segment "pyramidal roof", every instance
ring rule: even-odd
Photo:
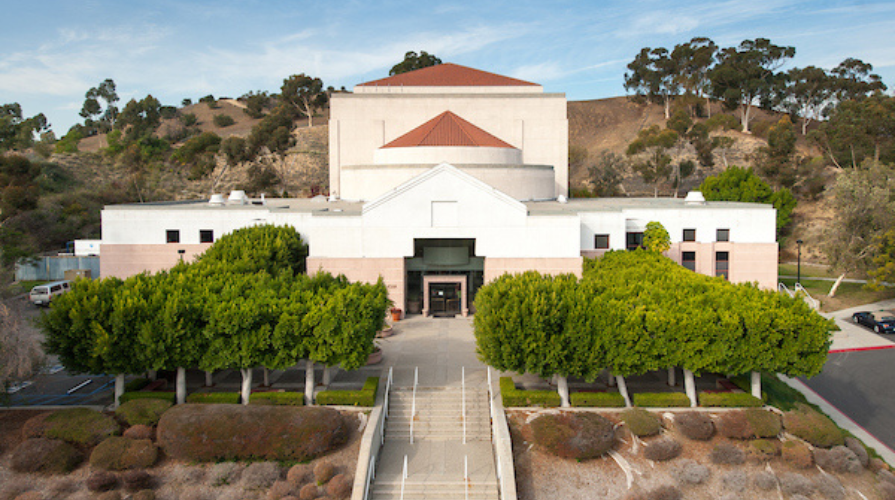
[[[461,86],[538,86],[538,84],[475,69],[451,63],[445,63],[359,84],[358,86],[411,86],[442,86],[446,87]]]
[[[439,115],[407,133],[386,144],[382,148],[412,147],[423,146],[460,146],[483,147],[514,148],[513,146],[492,135],[448,110]]]

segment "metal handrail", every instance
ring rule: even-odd
[[[384,443],[384,439],[386,419],[388,418],[389,410],[389,402],[390,388],[392,383],[393,373],[393,367],[389,367],[389,373],[387,379],[387,383],[384,397],[384,401],[383,416],[380,423],[380,431],[381,445],[385,444]]]
[[[408,476],[408,464],[407,455],[405,455],[404,458],[401,489],[401,494],[400,496],[401,500],[404,500],[405,483]]]
[[[369,498],[369,491],[371,482],[375,477],[375,460],[377,456],[373,455],[370,462],[370,466],[368,470],[367,477],[364,494],[364,498],[365,500]]]
[[[414,378],[413,394],[412,399],[412,408],[410,424],[410,443],[413,444],[414,442],[414,422],[416,414],[416,396],[418,381],[418,367],[415,367]]]
[[[462,380],[461,384],[462,410],[463,432],[463,444],[466,444],[467,440],[466,438],[467,432],[467,418],[466,411],[465,388],[465,367],[461,367]]]
[[[780,282],[778,284],[778,291],[781,292],[785,293],[791,297],[795,296],[794,295],[794,292],[789,289],[784,283]]]
[[[804,294],[806,302],[808,302],[811,307],[816,310],[819,309],[819,303],[817,299],[813,298],[810,294],[801,284],[797,282],[794,287],[796,293],[801,292]]]

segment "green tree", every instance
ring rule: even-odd
[[[793,125],[788,116],[784,115],[776,124],[769,129],[767,146],[759,147],[755,159],[755,164],[757,169],[765,178],[770,180],[775,186],[780,187],[792,188],[797,182],[798,169],[801,159],[796,154],[796,144],[797,138]]]
[[[602,197],[610,197],[622,194],[622,183],[629,168],[627,160],[623,157],[607,150],[601,150],[594,164],[588,168],[589,177],[593,187],[592,191],[594,195]]]
[[[643,236],[643,245],[646,250],[654,253],[661,254],[668,251],[671,246],[671,240],[667,231],[661,223],[656,221],[650,221],[646,226]]]
[[[680,136],[673,130],[668,129],[662,130],[656,124],[646,129],[642,129],[635,140],[630,143],[626,151],[626,155],[633,158],[633,169],[643,178],[644,182],[654,185],[654,196],[658,196],[659,185],[668,179],[674,169],[671,165],[672,159],[667,150],[674,148]]]
[[[79,113],[85,120],[84,125],[87,135],[93,135],[97,133],[106,133],[113,129],[119,112],[117,105],[119,98],[117,92],[116,85],[112,79],[108,78],[96,86],[89,89],[85,94],[85,100]]]
[[[150,94],[143,99],[139,101],[131,99],[119,115],[115,125],[116,129],[124,131],[124,140],[125,144],[131,144],[150,136],[159,127],[161,118],[161,103]]]
[[[833,84],[836,97],[839,101],[858,100],[888,89],[879,75],[871,73],[874,67],[870,64],[855,58],[847,58],[831,71],[834,80]]]
[[[812,66],[802,68],[793,68],[787,72],[786,89],[786,98],[789,106],[801,119],[801,135],[806,135],[809,122],[820,120],[824,115],[833,93],[833,82],[827,73],[823,69]]]
[[[315,112],[325,106],[328,100],[328,95],[324,89],[322,79],[313,77],[303,74],[293,75],[285,79],[281,88],[280,99],[285,103],[289,104],[302,113],[308,118],[308,127],[312,127],[312,119]]]
[[[780,75],[776,70],[787,60],[795,55],[795,47],[778,46],[763,38],[752,40],[745,40],[737,47],[724,48],[720,51],[717,64],[709,73],[713,95],[723,101],[728,109],[739,109],[743,133],[749,133],[749,124],[752,118],[752,108],[756,102],[768,99],[772,94]]]
[[[19,103],[11,103],[0,106],[0,152],[18,149],[26,149],[34,143],[34,137],[50,129],[46,117],[41,113],[30,118],[24,118]]]
[[[433,54],[422,51],[418,54],[414,51],[409,51],[404,55],[404,60],[392,67],[388,74],[391,76],[441,64],[441,60]]]
[[[775,191],[749,168],[732,166],[723,172],[715,176],[707,177],[699,188],[707,201],[731,201],[765,203],[772,204],[776,210],[776,223],[778,234],[788,225],[797,202],[790,190],[784,188]]]
[[[212,132],[203,132],[202,134],[193,137],[188,140],[179,148],[173,153],[172,158],[181,164],[191,166],[189,179],[194,180],[200,179],[205,177],[213,171],[216,165],[216,155],[219,150],[222,141],[220,137]]]
[[[707,114],[711,117],[710,96],[710,81],[708,77],[709,70],[713,67],[718,48],[711,39],[703,37],[695,37],[688,42],[676,45],[670,56],[676,71],[675,77],[678,84],[683,90],[685,97],[704,98]]]
[[[244,101],[246,106],[243,110],[246,114],[252,118],[259,119],[263,117],[266,109],[270,107],[271,98],[266,91],[251,92],[251,91],[241,97],[240,100]]]
[[[305,273],[308,248],[300,235],[292,226],[277,226],[267,224],[238,229],[221,237],[199,257],[198,262],[208,266],[225,263],[231,272],[242,273],[252,273],[263,271],[271,275],[287,272],[293,275]]]
[[[632,62],[627,65],[628,70],[625,74],[625,81],[624,86],[627,91],[633,91],[638,98],[647,99],[663,106],[666,120],[670,117],[670,108],[671,100],[679,94],[681,85],[679,76],[680,72],[676,62],[665,48],[651,48],[647,47],[642,49]]]
[[[872,158],[874,163],[890,163],[895,161],[895,97],[878,94],[866,98],[842,102],[832,112],[828,120],[810,135],[812,140],[821,147],[829,159],[838,168],[845,166],[857,168],[864,163],[865,159]]]

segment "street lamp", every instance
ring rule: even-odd
[[[798,250],[797,271],[797,284],[800,284],[801,270],[801,246],[803,242],[800,238],[796,241]]]

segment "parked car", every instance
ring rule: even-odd
[[[48,306],[53,299],[55,297],[71,290],[71,281],[64,280],[44,284],[33,287],[30,293],[30,299],[33,304],[38,305]]]
[[[883,310],[881,311],[871,312],[867,311],[857,312],[853,314],[853,320],[856,324],[860,324],[872,329],[877,333],[895,333],[895,312]]]

